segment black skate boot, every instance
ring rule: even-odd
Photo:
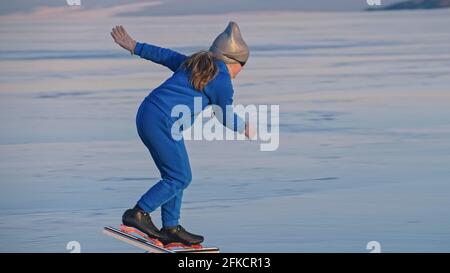
[[[161,243],[162,242],[166,245],[170,243],[180,243],[186,245],[186,246],[197,245],[203,242],[204,241],[204,237],[200,235],[193,234],[186,231],[181,225],[177,225],[176,227],[168,227],[170,228],[163,227],[161,230],[161,234],[167,238],[161,239]]]
[[[162,241],[168,239],[163,235],[162,235],[158,229],[153,223],[149,214],[145,212],[137,205],[134,208],[126,210],[122,217],[122,221],[125,226],[135,228],[144,233],[150,238],[155,239]]]

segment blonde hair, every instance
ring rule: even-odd
[[[193,54],[187,59],[182,63],[181,67],[190,71],[189,80],[192,86],[197,90],[201,92],[210,80],[211,80],[215,77],[219,70],[217,65],[214,61],[214,57],[212,52],[203,50]]]

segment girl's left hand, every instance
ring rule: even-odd
[[[117,26],[112,29],[111,35],[113,38],[115,42],[125,49],[129,51],[130,51],[132,55],[134,53],[134,49],[136,45],[136,41],[133,39],[131,37],[126,31],[123,26]]]

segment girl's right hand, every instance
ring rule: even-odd
[[[111,35],[116,43],[120,45],[123,48],[129,51],[130,51],[132,55],[134,53],[134,49],[136,45],[136,41],[133,39],[131,37],[126,31],[123,26],[117,26],[112,29]]]
[[[246,137],[250,139],[253,139],[256,135],[256,130],[251,124],[247,122],[245,125],[245,132],[244,132]]]

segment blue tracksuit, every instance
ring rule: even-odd
[[[172,108],[177,105],[187,105],[191,110],[194,116],[200,113],[194,113],[194,97],[202,97],[202,109],[211,104],[219,105],[222,109],[223,115],[220,120],[224,124],[228,124],[225,113],[226,105],[233,105],[233,89],[230,75],[224,61],[216,60],[219,70],[217,76],[207,84],[202,93],[194,89],[189,81],[189,74],[179,66],[188,57],[172,50],[148,44],[137,43],[134,51],[136,55],[167,67],[175,73],[150,93],[140,105],[136,118],[137,131],[141,139],[148,149],[161,175],[162,179],[147,191],[138,201],[138,205],[147,212],[152,212],[161,206],[162,223],[164,227],[176,226],[179,222],[183,191],[190,183],[192,178],[188,155],[183,140],[172,139],[171,128],[177,118],[171,116]],[[234,113],[234,125],[230,128],[241,133],[244,131],[244,121]]]

